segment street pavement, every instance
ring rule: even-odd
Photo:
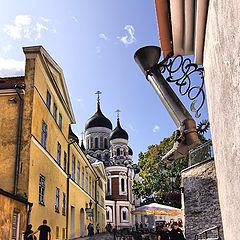
[[[104,234],[97,234],[91,237],[87,237],[74,239],[75,240],[113,240],[114,238],[112,234],[106,233],[102,233]]]

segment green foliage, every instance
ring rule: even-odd
[[[163,204],[171,205],[177,207],[181,207],[181,196],[180,192],[181,176],[181,171],[188,167],[188,157],[183,158],[181,159],[167,164],[160,161],[163,156],[173,147],[175,134],[171,136],[162,140],[159,144],[151,145],[145,153],[139,152],[139,161],[138,166],[140,170],[139,176],[143,179],[141,182],[134,182],[133,189],[135,195],[140,198],[141,197],[146,203],[157,202]],[[202,135],[199,137],[203,143],[205,139]]]

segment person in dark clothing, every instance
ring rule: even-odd
[[[168,225],[166,224],[164,224],[162,229],[160,228],[158,229],[157,234],[157,240],[170,240],[170,231],[168,229]]]
[[[34,240],[37,238],[33,235],[30,235],[34,232],[32,230],[32,226],[30,223],[27,227],[26,231],[24,233],[24,240]]]
[[[170,240],[186,240],[181,229],[179,227],[177,222],[174,222],[173,225],[173,227],[170,233]]]
[[[88,232],[88,236],[92,236],[91,233],[92,235],[91,224],[90,222],[87,227]]]
[[[43,224],[39,226],[37,230],[29,235],[30,236],[35,234],[39,232],[40,232],[39,236],[39,240],[51,240],[51,229],[47,224],[47,220],[43,220]]]

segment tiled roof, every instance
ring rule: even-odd
[[[25,89],[25,85],[24,76],[19,76],[15,77],[0,77],[0,89],[16,89],[14,88],[18,87],[22,89]]]

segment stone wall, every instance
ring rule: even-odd
[[[209,228],[216,226],[222,226],[220,209],[218,195],[215,166],[213,158],[211,159],[195,165],[186,169],[182,173],[182,183],[184,191],[183,195],[184,207],[184,219],[186,232],[185,232],[187,240],[194,240],[196,234]]]
[[[240,51],[240,30],[239,26],[240,18],[240,1],[227,0],[213,0],[209,2],[209,9],[207,23],[204,56],[205,79],[208,105],[209,117],[211,129],[215,160],[218,184],[220,204],[222,215],[225,239],[228,240],[236,239],[239,234],[238,225],[240,221],[240,215],[237,210],[239,208],[240,196],[239,186],[240,182],[240,63],[239,59]]]
[[[4,240],[11,239],[12,239],[12,233],[13,213],[17,212],[19,216],[19,228],[18,233],[19,239],[22,239],[23,232],[26,230],[27,220],[27,208],[26,204],[16,200],[4,195],[0,192],[0,239]]]

